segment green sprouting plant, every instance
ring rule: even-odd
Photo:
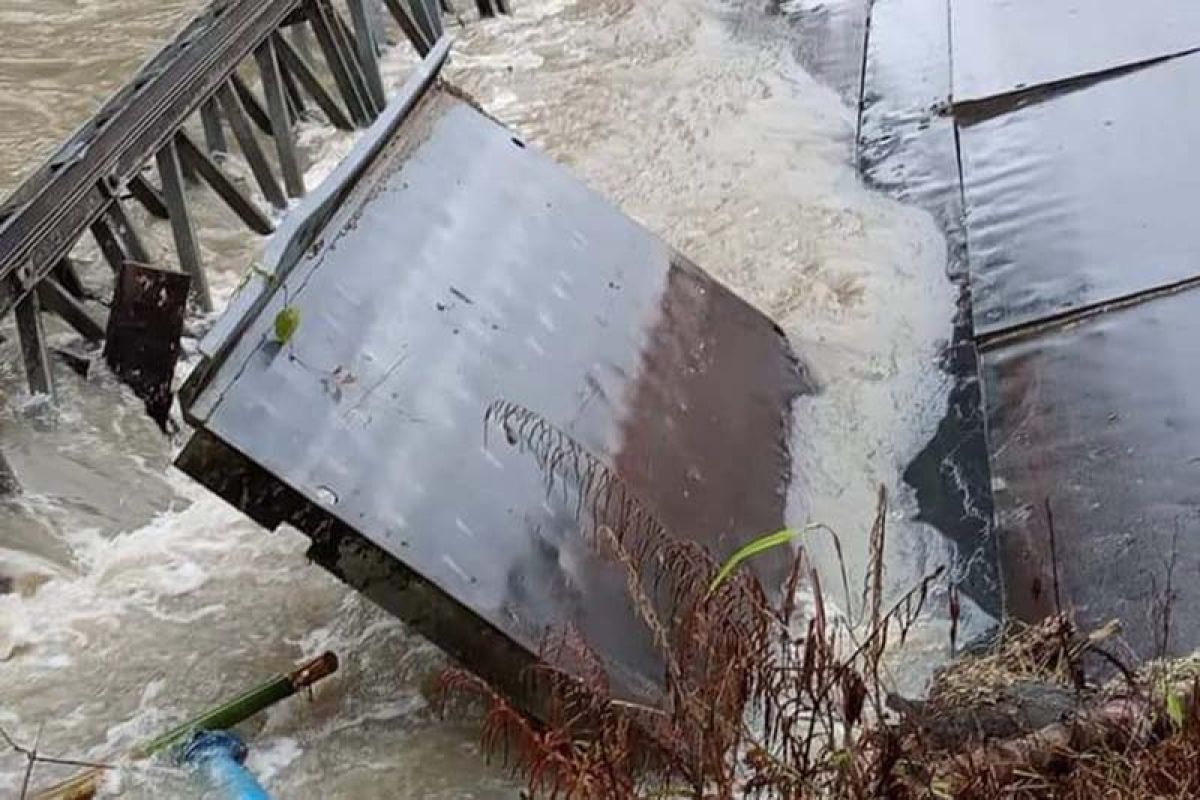
[[[740,548],[725,561],[712,581],[708,591],[710,595],[726,581],[743,562],[778,547],[791,543],[798,535],[796,531],[789,529],[785,529],[759,537]]]
[[[1164,685],[1166,711],[1172,725],[1174,731],[1178,732],[1184,729],[1187,716],[1184,697],[1172,687],[1168,685]]]

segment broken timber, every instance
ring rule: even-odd
[[[133,199],[155,218],[170,221],[178,262],[191,277],[195,301],[200,310],[212,309],[201,246],[189,216],[188,182],[203,180],[255,233],[269,234],[274,223],[220,166],[233,141],[251,168],[259,191],[280,213],[305,192],[301,157],[294,139],[294,125],[307,113],[309,98],[331,124],[347,129],[371,125],[385,102],[378,61],[383,33],[377,0],[345,0],[346,13],[332,0],[215,0],[0,205],[0,317],[15,312],[21,354],[31,392],[53,396],[53,379],[40,311],[56,312],[88,339],[106,327],[55,272],[89,231],[108,265],[116,272],[126,258],[145,263],[152,260],[125,206]],[[386,7],[412,45],[424,56],[443,29],[438,0],[386,0]],[[286,41],[284,30],[302,42],[311,32],[321,47],[302,52]],[[204,134],[202,147],[191,140],[185,129],[195,118]],[[158,174],[158,186],[148,176],[151,165]],[[328,89],[326,75],[332,75],[335,89]],[[258,89],[246,78],[253,70]],[[274,160],[261,140],[270,141]]]
[[[643,704],[661,700],[663,666],[649,631],[636,620],[620,560],[593,545],[600,526],[618,531],[630,546],[658,531],[685,537],[723,559],[756,536],[782,527],[790,470],[791,403],[811,386],[780,330],[762,315],[512,133],[435,82],[448,48],[444,36],[344,163],[285,220],[270,243],[262,273],[253,273],[200,347],[204,359],[181,392],[184,414],[196,430],[176,462],[180,468],[269,529],[286,521],[311,537],[310,557],[536,713],[538,697],[526,680],[547,638],[572,628],[595,649],[618,694]],[[771,585],[780,585],[787,558],[773,555],[754,564]]]

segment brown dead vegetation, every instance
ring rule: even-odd
[[[539,720],[527,717],[482,681],[463,671],[450,671],[442,681],[446,697],[480,697],[486,704],[483,745],[525,780],[531,797],[579,800],[674,797],[719,800],[738,798],[1180,798],[1200,796],[1200,662],[1153,663],[1133,672],[1111,649],[1120,639],[1115,623],[1085,636],[1062,613],[1033,626],[1009,624],[985,652],[959,657],[936,675],[926,699],[912,700],[889,694],[881,665],[886,649],[903,643],[943,572],[933,573],[887,608],[883,601],[886,496],[881,489],[862,601],[863,618],[852,625],[828,613],[820,578],[799,547],[784,591],[774,598],[746,568],[713,589],[720,565],[699,546],[671,537],[604,468],[561,433],[521,407],[505,405],[489,413],[513,444],[524,444],[546,469],[548,486],[574,482],[580,494],[581,529],[624,568],[633,607],[655,640],[663,665],[663,698],[654,708],[625,702],[612,691],[599,657],[570,629],[546,644],[538,670],[549,700]],[[951,587],[948,606],[953,617],[959,607]],[[600,515],[611,507],[622,507],[624,516]]]

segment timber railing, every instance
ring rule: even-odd
[[[317,109],[328,123],[347,130],[369,126],[387,104],[379,64],[386,12],[418,53],[424,57],[442,35],[447,0],[382,0],[297,0],[215,0],[0,205],[0,319],[13,311],[30,392],[55,396],[41,313],[56,313],[88,341],[103,340],[106,327],[83,302],[86,293],[70,251],[89,234],[110,267],[117,272],[125,261],[150,262],[151,257],[126,208],[135,201],[152,216],[169,221],[178,264],[190,277],[195,307],[211,311],[213,304],[185,189],[185,179],[205,182],[250,230],[265,236],[274,230],[273,218],[226,173],[216,154],[230,152],[228,133],[247,163],[264,200],[281,212],[306,191],[295,136],[295,124]],[[482,17],[508,12],[508,0],[475,0]],[[197,116],[204,137],[197,142],[184,127]],[[145,168],[152,162],[159,180],[156,186]],[[260,80],[257,88],[245,75],[255,72]]]

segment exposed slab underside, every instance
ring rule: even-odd
[[[1200,558],[1200,409],[1191,364],[1200,353],[1195,328],[1200,306],[1200,230],[1191,220],[1200,172],[1190,152],[1200,130],[1200,115],[1188,101],[1200,68],[1200,7],[1185,0],[1157,0],[1153,3],[878,0],[872,12],[860,146],[865,174],[887,189],[923,204],[937,215],[952,241],[950,271],[969,287],[956,360],[974,366],[959,384],[961,397],[982,371],[1000,555],[1008,610],[1031,619],[1053,610],[1060,599],[1089,624],[1120,617],[1130,641],[1142,654],[1200,647],[1200,585],[1191,579]],[[959,472],[961,448],[949,447],[941,464],[944,475]],[[1053,558],[1046,504],[1055,518],[1057,558]]]
[[[631,612],[623,567],[588,541],[597,524],[626,529],[650,513],[672,533],[704,543],[718,558],[782,524],[789,474],[790,407],[808,381],[778,327],[497,123],[443,90],[433,90],[416,106],[348,190],[327,223],[299,227],[293,257],[255,305],[236,300],[207,350],[214,357],[187,391],[189,417],[199,431],[180,458],[182,468],[269,527],[287,520],[313,536],[315,559],[406,619],[469,665],[517,693],[513,681],[547,636],[572,625],[596,648],[622,691],[642,701],[655,698],[663,670],[647,632]],[[300,324],[280,343],[275,321],[284,308]],[[637,509],[604,492],[618,478]],[[767,578],[780,579],[783,558],[758,564]]]

